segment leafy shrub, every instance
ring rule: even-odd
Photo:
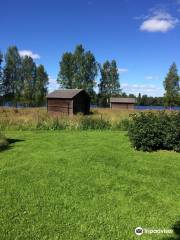
[[[142,112],[138,114],[134,114],[130,117],[132,117],[132,122],[129,127],[128,134],[133,146],[138,150],[148,151],[152,151],[161,149],[172,150],[180,152],[180,112],[175,112],[167,113],[164,111],[155,113],[151,112]]]
[[[0,132],[0,151],[1,151],[7,148],[9,144],[7,140],[4,135],[3,136]]]
[[[81,118],[79,125],[79,129],[82,130],[103,130],[110,129],[111,127],[111,123],[107,120],[105,120],[101,118],[95,118],[83,116],[85,117]]]
[[[129,127],[130,127],[131,121],[130,119],[124,119],[119,122],[115,123],[115,129],[118,129],[124,131],[128,131]]]
[[[167,149],[173,149],[175,151],[180,152],[180,112],[170,114],[167,118],[167,121],[165,126],[166,128],[166,134],[164,140],[164,148]],[[161,124],[165,124],[164,122]]]
[[[59,130],[66,129],[67,125],[67,122],[59,119],[57,118],[53,119],[52,119],[48,121],[38,121],[37,126],[36,124],[36,129],[41,130]]]

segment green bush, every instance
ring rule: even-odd
[[[87,116],[85,116],[81,118],[79,125],[79,129],[82,130],[107,130],[111,128],[112,127],[110,122],[101,118],[94,118]]]
[[[170,114],[167,118],[167,121],[165,127],[166,127],[166,135],[163,142],[164,142],[164,148],[167,149],[173,149],[175,151],[180,152],[180,112]],[[161,124],[165,124],[166,123],[163,123]]]
[[[3,136],[0,132],[0,151],[1,151],[7,148],[9,144],[7,140],[4,135]]]
[[[124,131],[128,131],[129,127],[130,127],[131,121],[130,119],[124,119],[119,122],[115,123],[115,124],[114,128],[117,129]]]
[[[38,121],[37,126],[36,124],[36,129],[41,130],[59,130],[66,129],[67,127],[67,121],[64,121],[57,118],[47,121]]]
[[[142,112],[138,114],[134,114],[130,117],[132,117],[132,122],[129,127],[128,134],[133,146],[138,150],[149,151],[153,151],[161,149],[172,150],[180,152],[180,112],[175,112],[167,113],[164,111],[161,112],[154,113],[152,112]]]

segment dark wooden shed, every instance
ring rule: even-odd
[[[78,113],[88,114],[90,109],[90,98],[86,91],[81,89],[60,89],[62,90],[57,90],[47,95],[47,109],[49,113],[55,114],[72,115]]]
[[[136,102],[136,99],[134,98],[110,98],[110,108],[115,109],[134,109],[134,106]]]

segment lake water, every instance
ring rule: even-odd
[[[173,110],[177,111],[180,110],[180,106],[176,107],[172,107],[156,106],[135,106],[135,109],[140,110]],[[9,108],[13,107],[12,103],[8,103],[8,102],[2,106],[6,107],[10,107]],[[17,106],[17,108],[28,108],[28,107],[20,105],[19,103]],[[99,108],[99,106],[95,105],[91,105],[91,109],[95,108]],[[45,107],[47,106],[43,106],[41,107]],[[108,108],[110,107],[105,107]]]
[[[135,106],[135,109],[140,110],[176,110],[174,111],[180,110],[180,106],[176,107],[171,107],[157,106]]]
[[[173,107],[169,108],[171,107],[157,106],[135,106],[135,109],[140,110],[177,110],[175,111],[180,110],[180,106],[176,107]],[[91,109],[98,108],[100,107],[96,105],[91,105]],[[110,107],[105,107],[108,108]]]

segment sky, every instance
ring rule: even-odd
[[[14,45],[18,47],[19,51],[22,56],[27,55],[31,56],[37,64],[44,64],[50,79],[49,91],[59,88],[56,82],[59,66],[59,62],[64,52],[69,51],[74,51],[76,44],[83,44],[84,48],[93,52],[98,62],[102,63],[108,60],[116,59],[120,75],[120,82],[122,90],[128,93],[138,94],[139,92],[152,96],[162,96],[164,91],[163,88],[163,81],[171,64],[175,62],[180,70],[180,0],[74,0],[33,0],[29,1],[19,0],[3,0],[0,5],[0,51],[5,52],[9,46]]]

